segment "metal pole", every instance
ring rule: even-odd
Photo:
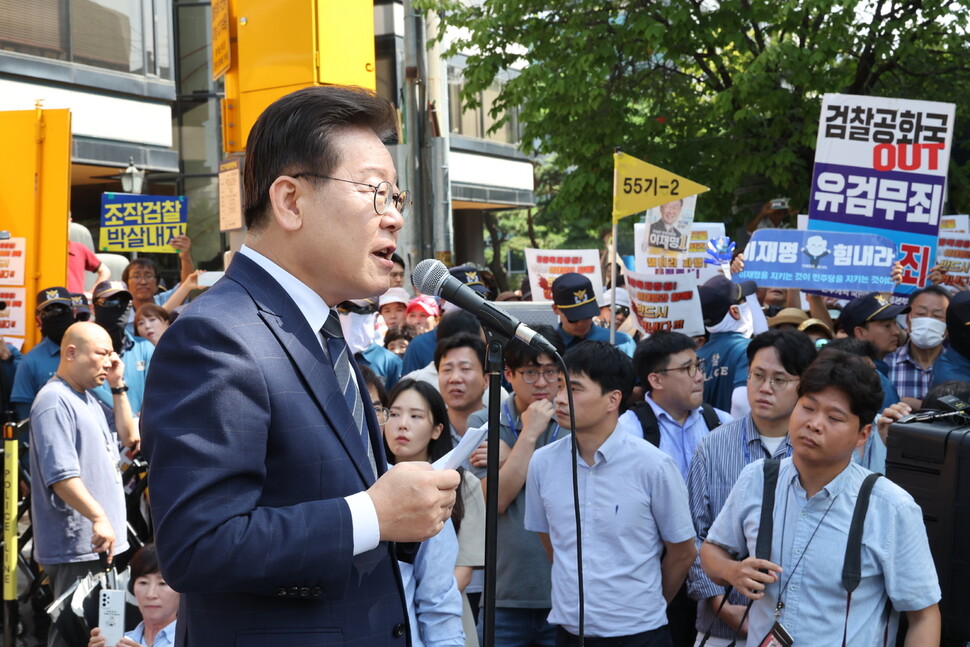
[[[18,531],[19,459],[19,448],[16,434],[17,424],[12,421],[6,421],[3,427],[4,476],[3,509],[3,555],[4,647],[14,647],[19,623],[17,597]]]

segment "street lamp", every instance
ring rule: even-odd
[[[141,194],[143,188],[145,177],[145,171],[138,169],[134,164],[133,157],[129,157],[129,166],[124,170],[120,176],[122,187],[124,192],[136,194]]]

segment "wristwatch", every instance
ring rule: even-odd
[[[128,385],[124,384],[119,387],[110,387],[110,390],[113,395],[120,395],[126,393],[129,389]]]

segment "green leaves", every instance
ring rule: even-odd
[[[728,219],[738,193],[746,190],[745,201],[752,204],[779,195],[792,196],[794,206],[804,209],[811,172],[821,95],[830,91],[956,102],[959,126],[966,123],[970,94],[970,53],[966,31],[970,21],[970,0],[932,4],[910,0],[568,0],[485,0],[478,6],[464,6],[455,0],[415,0],[419,7],[440,12],[444,26],[463,29],[447,51],[467,56],[465,93],[471,99],[522,59],[529,64],[506,83],[496,107],[519,106],[524,150],[545,157],[555,184],[537,189],[555,196],[541,211],[553,215],[566,238],[597,242],[601,229],[609,224],[612,182],[611,152],[614,146],[713,188],[697,202],[700,219]],[[967,187],[970,154],[962,137],[956,143],[949,187]],[[953,190],[951,211],[970,208],[966,192]],[[751,216],[741,212],[729,230]],[[544,215],[535,213],[539,229]]]

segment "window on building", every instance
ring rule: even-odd
[[[169,58],[171,0],[13,0],[0,0],[0,49],[138,75],[171,78],[171,62]]]
[[[455,66],[448,66],[448,92],[451,133],[508,144],[518,144],[520,137],[517,111],[513,111],[504,125],[494,132],[488,130],[498,121],[490,115],[489,111],[501,91],[502,83],[497,81],[479,95],[480,106],[472,109],[461,98],[461,91],[464,85],[461,69]]]

